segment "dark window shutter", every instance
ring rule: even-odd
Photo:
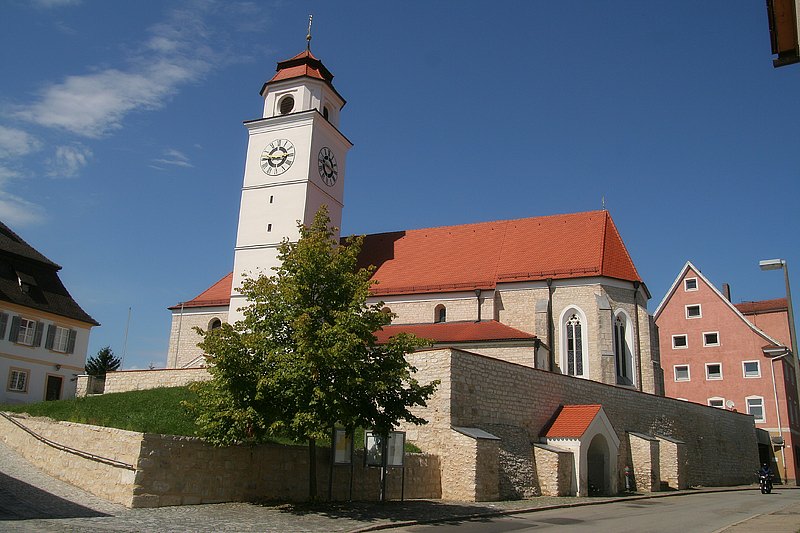
[[[18,342],[19,333],[20,325],[20,316],[13,316],[11,326],[9,338],[12,342]]]
[[[67,348],[66,353],[71,354],[74,352],[76,338],[77,334],[77,330],[70,330],[69,335]]]
[[[54,344],[54,339],[56,331],[56,326],[51,324],[47,326],[47,332],[45,344],[45,349],[52,349]],[[38,331],[38,323],[37,325],[37,333]]]
[[[44,323],[37,321],[35,330],[33,346],[37,347],[41,346],[42,339],[44,327]]]
[[[8,314],[3,312],[4,313],[0,313],[0,340],[4,339],[5,337],[6,329],[9,315]]]

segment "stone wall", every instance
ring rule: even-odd
[[[196,366],[194,362],[204,353],[197,345],[201,340],[201,336],[194,330],[195,327],[205,330],[209,329],[211,322],[217,319],[224,323],[228,321],[228,307],[209,307],[207,308],[186,308],[181,313],[180,309],[173,311],[171,325],[169,345],[167,356],[167,368],[181,368],[191,364]]]
[[[143,434],[123,430],[65,422],[56,422],[49,419],[12,415],[14,419],[35,433],[55,443],[101,457],[129,465],[129,469],[58,449],[43,442],[14,424],[4,417],[0,417],[0,440],[47,474],[72,484],[103,498],[129,507],[133,505],[134,469],[138,460]]]
[[[213,447],[196,438],[136,433],[122,430],[22,416],[15,418],[32,431],[57,444],[85,452],[83,456],[46,444],[0,416],[0,439],[45,472],[103,498],[131,507],[147,507],[254,500],[304,501],[308,492],[308,451],[306,447],[276,445]],[[405,485],[402,470],[390,468],[387,477],[387,498],[441,498],[440,462],[438,457],[426,454],[406,454]],[[365,467],[361,455],[356,453],[353,471],[353,498],[357,500],[377,500],[380,492],[380,469]],[[326,447],[317,449],[318,498],[327,499],[331,455]],[[350,466],[335,466],[333,477],[333,500],[345,500],[349,498]],[[129,468],[90,458],[88,453],[127,464]]]
[[[434,397],[428,401],[428,406],[414,413],[430,421],[424,432],[409,433],[409,441],[419,437],[423,449],[432,453],[445,455],[448,450],[442,436],[449,432],[450,426],[475,427],[496,434],[495,428],[499,426],[514,426],[526,430],[530,443],[538,442],[542,429],[561,405],[601,403],[621,442],[618,460],[618,486],[624,487],[623,468],[630,463],[630,451],[626,433],[631,431],[651,435],[663,435],[685,443],[687,482],[692,485],[717,486],[750,483],[758,462],[753,420],[750,416],[525,367],[477,355],[450,349],[417,353],[409,356],[411,363],[419,369],[416,378],[422,382],[440,378],[442,384]],[[532,489],[524,486],[515,490],[523,493]]]
[[[109,372],[106,376],[105,388],[104,393],[112,393],[136,390],[144,390],[162,387],[172,387],[183,386],[193,382],[210,380],[211,376],[205,368],[180,368],[178,369],[136,370],[128,370]]]

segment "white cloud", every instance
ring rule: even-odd
[[[206,23],[206,17],[215,16],[215,20],[227,6],[213,2],[192,2],[189,8],[173,10],[166,21],[152,26],[148,32],[150,36],[143,47],[129,58],[127,68],[109,68],[86,74],[68,76],[63,81],[51,84],[42,90],[37,101],[20,109],[15,116],[42,126],[60,128],[84,137],[98,138],[122,127],[123,119],[132,112],[158,109],[185,84],[198,81],[212,69],[234,55],[219,51],[226,49],[225,37],[215,33]],[[213,37],[214,49],[209,44]]]
[[[0,220],[11,226],[25,226],[42,223],[46,218],[45,210],[39,205],[32,203],[13,195],[0,191]]]
[[[33,0],[32,3],[37,7],[47,9],[54,8],[58,8],[68,6],[76,6],[81,4],[83,0]]]
[[[56,147],[54,156],[48,162],[48,176],[55,177],[73,177],[77,175],[81,169],[87,165],[93,154],[89,148],[79,144],[75,144],[71,146],[60,146]]]
[[[174,149],[166,149],[162,157],[163,158],[155,159],[152,161],[159,164],[183,167],[193,167],[188,157],[183,153]]]
[[[39,149],[41,143],[33,136],[22,130],[6,127],[0,125],[0,159],[23,156]]]

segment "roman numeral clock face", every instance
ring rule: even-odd
[[[329,186],[333,186],[336,182],[338,175],[338,166],[334,155],[331,149],[327,147],[323,147],[320,151],[318,157],[318,168],[319,174],[324,183]]]
[[[276,176],[286,172],[291,166],[295,158],[295,148],[289,140],[283,139],[277,139],[269,144],[262,153],[260,159],[260,165],[262,169],[267,175]]]

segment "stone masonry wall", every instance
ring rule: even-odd
[[[132,505],[135,474],[133,470],[107,464],[69,453],[49,446],[0,416],[0,440],[47,474],[70,483],[105,499],[128,506]],[[96,455],[131,465],[137,464],[143,434],[123,430],[65,422],[56,422],[49,419],[12,415],[17,420],[34,432],[51,441]]]
[[[434,398],[430,399],[427,407],[415,412],[430,422],[430,431],[418,434],[424,442],[423,449],[436,454],[446,454],[447,448],[440,435],[449,430],[449,426],[476,427],[490,432],[499,425],[518,426],[526,430],[532,443],[538,441],[540,433],[560,405],[601,403],[621,442],[618,464],[619,486],[624,486],[623,467],[631,462],[625,431],[667,436],[685,442],[686,449],[688,482],[692,485],[718,486],[751,483],[751,474],[757,467],[758,456],[752,416],[736,413],[530,368],[455,350],[438,350],[409,355],[410,362],[418,368],[417,379],[424,383],[436,378],[444,380]],[[416,440],[409,433],[409,440]]]
[[[47,473],[99,496],[130,507],[147,507],[267,499],[286,501],[303,501],[307,498],[308,476],[308,450],[304,447],[274,445],[213,447],[196,438],[138,433],[116,429],[27,417],[17,418],[30,430],[58,444],[131,465],[135,470],[110,465],[49,446],[0,416],[0,439],[33,464]],[[406,454],[404,497],[409,498],[441,498],[440,462],[438,457],[427,454]],[[354,460],[353,498],[359,500],[375,500],[380,496],[380,469],[364,467],[359,453]],[[329,449],[319,447],[317,451],[318,497],[327,499],[330,458]],[[350,466],[336,466],[334,470],[333,500],[346,500],[349,495]],[[387,477],[387,498],[400,499],[402,489],[402,470],[390,468]]]
[[[104,394],[137,390],[144,390],[162,387],[171,387],[182,386],[192,382],[210,380],[211,376],[205,368],[182,368],[178,369],[138,370],[130,370],[111,372],[107,373]]]
[[[227,322],[228,317],[227,306],[217,308],[209,308],[208,311],[200,312],[193,310],[185,310],[183,314],[176,310],[172,316],[169,346],[167,354],[167,368],[180,368],[190,364],[204,353],[197,345],[201,339],[200,335],[194,330],[195,326],[207,331],[212,320],[218,319],[222,322]]]

